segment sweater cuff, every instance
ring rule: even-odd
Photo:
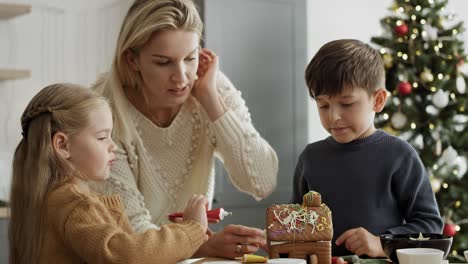
[[[179,224],[186,234],[190,242],[192,247],[200,247],[205,241],[206,234],[203,230],[201,224],[194,220],[186,220]]]
[[[232,111],[228,110],[219,118],[211,124],[212,129],[216,137],[220,137],[217,139],[225,142],[229,142],[236,144],[237,139],[243,134],[242,129],[244,125]],[[231,142],[232,140],[236,141],[236,142]]]

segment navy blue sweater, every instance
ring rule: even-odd
[[[386,233],[411,233],[428,232],[441,233],[443,223],[428,177],[427,172],[417,153],[408,143],[381,130],[377,130],[374,134],[366,138],[343,144],[338,143],[331,137],[308,145],[299,157],[294,177],[292,203],[302,203],[302,196],[310,190],[321,193],[323,202],[331,208],[334,231],[332,253],[337,256],[353,254],[343,246],[335,246],[335,240],[346,230],[361,226],[376,236]]]

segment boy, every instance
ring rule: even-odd
[[[372,257],[385,257],[378,235],[386,233],[417,233],[422,232],[441,233],[443,222],[425,168],[414,149],[407,143],[374,127],[375,113],[382,111],[387,97],[385,86],[385,73],[382,59],[377,51],[360,41],[343,39],[330,42],[324,45],[314,57],[306,69],[305,76],[310,95],[316,101],[322,125],[332,135],[323,140],[308,145],[299,158],[294,177],[292,203],[301,203],[303,195],[310,190],[314,190],[322,194],[323,199],[329,206],[333,215],[334,234],[332,254],[337,256],[354,254]]]

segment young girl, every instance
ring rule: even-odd
[[[109,175],[109,171],[115,159],[115,145],[110,137],[113,126],[111,110],[107,101],[90,90],[69,84],[55,84],[42,89],[31,101],[21,117],[22,133],[23,137],[15,151],[11,195],[11,217],[9,230],[10,252],[10,263],[172,263],[191,256],[206,240],[207,220],[205,211],[208,203],[206,198],[200,195],[194,195],[190,200],[184,212],[185,219],[182,223],[163,225],[160,230],[151,229],[142,234],[134,233],[124,212],[123,206],[118,196],[100,196],[91,192],[87,185],[87,181],[104,181]]]

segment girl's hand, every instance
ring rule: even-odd
[[[240,225],[229,225],[219,232],[210,234],[209,240],[205,244],[204,243],[196,254],[196,256],[206,256],[228,258],[232,259],[248,254],[256,252],[261,248],[266,248],[266,239],[264,231],[256,228],[253,228]]]
[[[212,121],[214,121],[222,115],[225,111],[224,107],[219,96],[216,85],[217,76],[218,68],[218,57],[213,51],[206,49],[201,49],[199,53],[199,64],[197,72],[198,79],[195,81],[194,86],[192,90],[192,94],[200,103],[204,108]]]
[[[202,195],[198,194],[194,194],[190,200],[188,202],[183,214],[185,220],[190,220],[188,219],[194,220],[200,223],[203,228],[204,232],[206,232],[207,231],[208,223],[206,212],[208,205],[208,200]]]

